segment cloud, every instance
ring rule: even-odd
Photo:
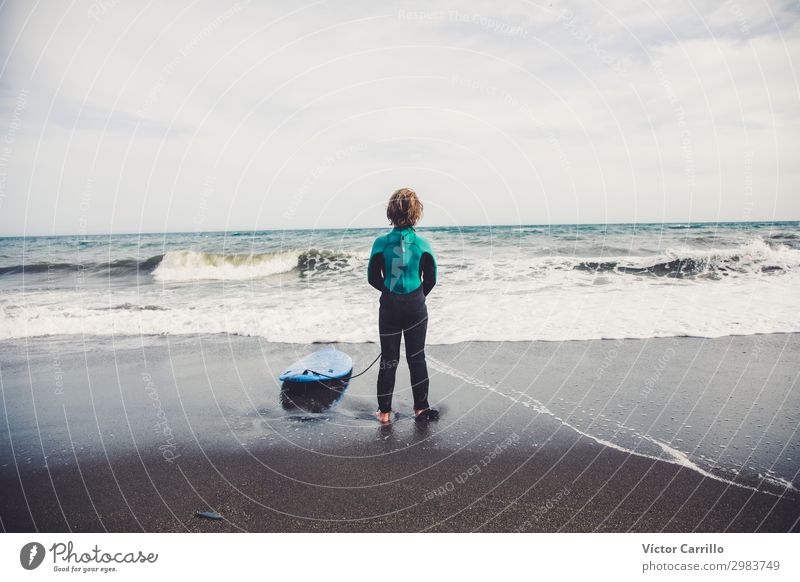
[[[431,9],[429,3],[310,2],[302,6],[273,2],[140,4],[97,0],[73,4],[10,2],[2,7],[0,114],[6,128],[17,119],[0,193],[0,232],[5,234],[75,232],[79,223],[96,231],[195,230],[199,192],[205,192],[203,229],[381,225],[380,205],[398,184],[415,186],[426,199],[427,222],[447,224],[694,220],[797,219],[798,84],[795,63],[800,52],[800,15],[794,2],[729,2],[609,3],[450,2]],[[91,203],[86,201],[86,184],[92,183]]]

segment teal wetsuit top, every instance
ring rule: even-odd
[[[422,236],[416,233],[413,227],[396,227],[391,231],[377,238],[372,246],[368,269],[368,281],[375,288],[382,291],[386,290],[399,294],[406,294],[416,291],[421,285],[426,296],[436,283],[437,271],[436,263],[430,243]]]

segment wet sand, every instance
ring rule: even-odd
[[[267,343],[255,338],[209,336],[106,340],[46,339],[0,344],[3,412],[0,416],[0,517],[4,531],[686,531],[799,531],[800,497],[797,493],[800,334],[703,338],[578,342],[470,343],[430,347],[431,399],[443,412],[440,422],[427,424],[414,423],[406,368],[401,365],[394,405],[400,417],[384,428],[372,417],[376,368],[353,381],[338,401],[331,391],[283,390],[275,378],[282,367],[315,346]],[[357,371],[378,353],[374,343],[339,346],[354,357]],[[207,521],[193,515],[206,509],[221,513],[224,521]],[[794,476],[794,485],[786,487],[785,475]]]

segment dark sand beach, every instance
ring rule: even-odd
[[[283,366],[317,346],[269,343],[257,338],[219,336],[150,337],[143,348],[139,338],[48,338],[0,343],[2,406],[0,417],[0,517],[4,531],[325,531],[724,532],[784,532],[800,530],[800,497],[798,490],[800,403],[800,334],[706,338],[548,342],[479,342],[429,346],[432,402],[443,411],[438,423],[414,423],[406,368],[401,365],[394,405],[400,415],[391,426],[380,426],[373,416],[376,369],[352,381],[340,399],[325,409],[336,393],[282,390],[276,378]],[[378,354],[375,344],[342,344],[360,370]],[[217,511],[225,520],[211,521],[194,517],[196,511]]]

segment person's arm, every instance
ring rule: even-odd
[[[384,287],[384,281],[385,263],[383,253],[375,253],[370,258],[368,268],[368,280],[369,284],[379,291],[383,291]]]
[[[435,260],[431,253],[426,252],[422,254],[420,261],[420,269],[422,277],[422,285],[424,294],[426,297],[435,285],[437,278],[437,272]]]

